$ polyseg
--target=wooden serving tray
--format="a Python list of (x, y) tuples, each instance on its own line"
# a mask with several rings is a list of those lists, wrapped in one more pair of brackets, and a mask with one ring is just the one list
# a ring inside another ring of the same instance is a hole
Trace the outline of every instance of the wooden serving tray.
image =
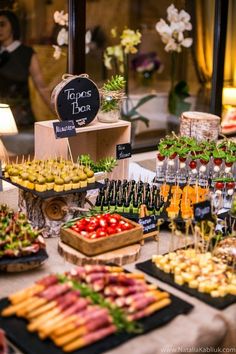
[(86, 255), (90, 256), (94, 256), (100, 254), (129, 245), (136, 243), (141, 241), (143, 237), (143, 230), (142, 226), (138, 224), (123, 217), (121, 219), (133, 225), (134, 227), (133, 229), (121, 232), (116, 234), (101, 238), (95, 239), (88, 239), (81, 235), (71, 229), (61, 229), (61, 240), (65, 243), (78, 250)]

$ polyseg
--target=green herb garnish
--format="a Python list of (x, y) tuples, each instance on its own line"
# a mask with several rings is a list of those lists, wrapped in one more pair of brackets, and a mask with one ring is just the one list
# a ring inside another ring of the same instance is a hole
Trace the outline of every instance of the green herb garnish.
[(99, 305), (108, 309), (111, 316), (116, 327), (118, 331), (126, 331), (129, 333), (142, 333), (142, 328), (140, 324), (134, 321), (129, 321), (126, 317), (125, 313), (119, 308), (115, 305), (105, 300), (103, 296), (97, 292), (93, 290), (87, 285), (71, 279), (64, 275), (58, 275), (58, 278), (61, 283), (65, 283), (69, 282), (74, 290), (79, 290), (82, 297), (89, 297), (93, 303)]

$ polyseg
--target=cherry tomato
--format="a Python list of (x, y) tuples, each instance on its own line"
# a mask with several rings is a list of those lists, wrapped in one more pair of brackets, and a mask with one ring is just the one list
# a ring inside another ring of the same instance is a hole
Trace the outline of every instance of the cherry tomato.
[(112, 216), (108, 219), (109, 224), (114, 225), (116, 225), (118, 222), (117, 218), (116, 218)]
[(92, 239), (96, 239), (97, 237), (97, 236), (96, 232), (93, 232), (89, 234), (89, 238)]
[(216, 182), (215, 184), (215, 188), (220, 190), (224, 188), (224, 183), (222, 182)]
[(174, 159), (177, 155), (177, 153), (175, 152), (169, 156), (169, 159)]
[(165, 158), (165, 156), (164, 156), (159, 153), (158, 152), (157, 157), (159, 161), (163, 161)]
[(197, 166), (197, 165), (196, 161), (192, 160), (193, 161), (190, 161), (189, 165), (191, 169), (195, 169)]
[(86, 226), (86, 231), (91, 232), (92, 232), (96, 229), (96, 225), (93, 223), (91, 223)]
[(96, 216), (97, 221), (98, 220), (102, 218), (104, 216), (100, 214), (99, 214), (97, 215)]
[(233, 162), (225, 162), (225, 164), (227, 167), (231, 167), (233, 164)]
[(119, 226), (118, 225), (115, 229), (117, 234), (118, 233), (119, 233), (123, 231), (121, 227)]
[(77, 232), (79, 232), (79, 230), (77, 226), (78, 225), (74, 225), (70, 228), (73, 230)]
[(121, 220), (121, 215), (119, 214), (112, 214), (113, 219), (114, 218), (116, 218), (117, 221)]
[(120, 224), (121, 229), (124, 231), (129, 230), (131, 228), (132, 228), (130, 224), (127, 222), (123, 222), (125, 223)]
[(104, 218), (100, 218), (99, 223), (100, 227), (107, 227), (108, 225), (108, 221)]
[(89, 232), (85, 231), (81, 231), (80, 233), (82, 236), (87, 238), (89, 236)]
[(207, 165), (209, 161), (210, 160), (200, 159), (201, 164), (203, 165)]
[(109, 235), (115, 234), (116, 232), (116, 228), (111, 226), (108, 226), (106, 230)]
[(78, 221), (77, 221), (76, 225), (78, 226), (76, 227), (83, 229), (81, 228), (85, 228), (85, 226), (89, 223), (83, 219), (82, 219)]
[(236, 184), (232, 181), (233, 182), (227, 182), (226, 184), (226, 188), (229, 189), (234, 189), (235, 185)]
[(97, 238), (105, 237), (108, 236), (108, 235), (105, 228), (99, 228), (96, 230), (96, 234)]
[(214, 158), (214, 164), (218, 166), (220, 166), (222, 162), (222, 158)]

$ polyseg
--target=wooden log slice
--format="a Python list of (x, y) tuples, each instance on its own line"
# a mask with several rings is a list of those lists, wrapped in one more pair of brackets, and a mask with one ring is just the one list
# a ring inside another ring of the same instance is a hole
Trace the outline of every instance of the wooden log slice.
[(22, 272), (34, 269), (41, 266), (45, 261), (41, 261), (37, 260), (38, 261), (34, 260), (36, 261), (31, 261), (24, 263), (16, 263), (10, 264), (0, 265), (0, 271), (3, 272)]
[(58, 250), (60, 255), (67, 261), (76, 265), (82, 266), (86, 264), (107, 264), (109, 263), (116, 264), (120, 266), (137, 261), (139, 257), (141, 248), (141, 244), (135, 244), (109, 252), (108, 252), (92, 257), (87, 256), (74, 249), (66, 244), (59, 240), (58, 243)]
[(180, 118), (180, 136), (186, 136), (195, 137), (198, 141), (205, 140), (217, 140), (220, 128), (220, 117), (209, 113), (201, 112), (183, 112)]

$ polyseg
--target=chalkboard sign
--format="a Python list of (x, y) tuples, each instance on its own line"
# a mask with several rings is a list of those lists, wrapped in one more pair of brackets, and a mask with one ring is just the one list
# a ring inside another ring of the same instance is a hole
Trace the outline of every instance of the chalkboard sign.
[(51, 99), (54, 106), (57, 114), (60, 120), (65, 121), (69, 120), (73, 120), (76, 128), (84, 126), (92, 122), (96, 116), (100, 106), (100, 98), (99, 91), (97, 87), (94, 82), (87, 77), (80, 76), (76, 76), (64, 75), (63, 81), (56, 86), (53, 91)]
[(116, 145), (116, 159), (119, 160), (129, 158), (132, 156), (132, 150), (131, 145), (130, 143), (126, 143), (124, 144), (120, 144)]
[(157, 230), (157, 226), (156, 225), (157, 223), (156, 216), (152, 215), (147, 217), (141, 218), (138, 219), (138, 223), (143, 226), (143, 232), (144, 234), (152, 232)]
[(56, 139), (61, 138), (65, 138), (73, 136), (77, 135), (76, 134), (75, 125), (73, 120), (70, 121), (54, 122), (53, 121), (53, 126)]
[(194, 219), (197, 221), (207, 220), (211, 220), (212, 219), (211, 206), (211, 205), (210, 201), (205, 201), (203, 202), (202, 202), (194, 204)]

